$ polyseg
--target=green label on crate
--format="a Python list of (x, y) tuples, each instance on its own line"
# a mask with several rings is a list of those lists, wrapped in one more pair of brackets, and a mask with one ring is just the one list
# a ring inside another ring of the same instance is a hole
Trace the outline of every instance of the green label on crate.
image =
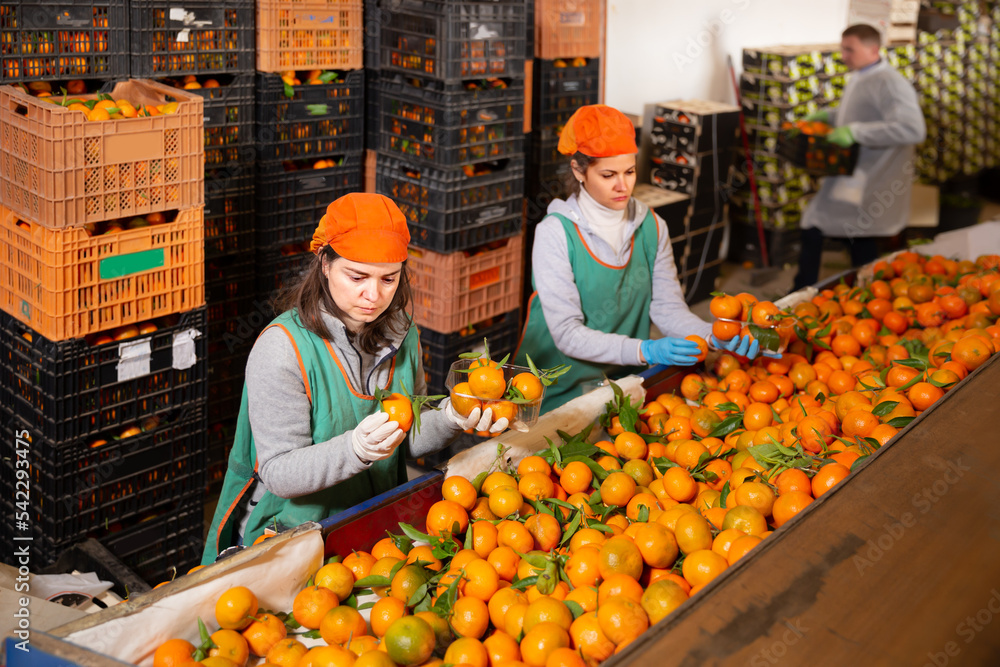
[(126, 254), (101, 260), (99, 267), (100, 280), (107, 280), (114, 279), (162, 267), (165, 265), (165, 251), (161, 248)]

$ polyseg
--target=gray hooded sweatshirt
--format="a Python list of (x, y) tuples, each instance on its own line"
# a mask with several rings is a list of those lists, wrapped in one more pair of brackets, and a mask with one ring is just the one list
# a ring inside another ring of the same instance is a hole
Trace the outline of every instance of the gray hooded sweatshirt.
[[(580, 298), (569, 259), (567, 239), (563, 226), (557, 218), (548, 216), (537, 225), (532, 252), (532, 267), (534, 283), (545, 319), (557, 348), (567, 356), (599, 363), (622, 365), (641, 365), (639, 349), (641, 340), (617, 334), (604, 333), (585, 326)], [(680, 337), (695, 334), (707, 339), (711, 332), (711, 325), (692, 313), (685, 302), (679, 282), (666, 224), (663, 220), (654, 214), (654, 219), (659, 228), (659, 242), (652, 279), (652, 300), (649, 307), (651, 321), (665, 336)], [(626, 225), (625, 241), (620, 252), (616, 252), (606, 241), (592, 231), (581, 212), (576, 195), (572, 195), (566, 200), (556, 199), (549, 204), (548, 213), (559, 213), (574, 222), (598, 259), (607, 264), (622, 266), (629, 261), (632, 245), (630, 241), (647, 214), (648, 207), (634, 198), (630, 199)]]

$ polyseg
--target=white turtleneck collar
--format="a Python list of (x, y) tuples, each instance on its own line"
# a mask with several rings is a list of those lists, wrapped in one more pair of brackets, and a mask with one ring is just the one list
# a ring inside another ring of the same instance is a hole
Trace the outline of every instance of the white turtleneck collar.
[(624, 242), (628, 219), (628, 208), (619, 211), (608, 208), (597, 202), (581, 184), (578, 196), (578, 204), (585, 220), (592, 231), (609, 245), (616, 255), (620, 252)]

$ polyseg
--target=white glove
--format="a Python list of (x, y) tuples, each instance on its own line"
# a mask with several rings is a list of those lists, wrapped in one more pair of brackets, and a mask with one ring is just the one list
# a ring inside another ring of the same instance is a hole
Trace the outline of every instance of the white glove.
[(406, 433), (399, 428), (398, 422), (390, 421), (387, 413), (379, 411), (364, 418), (352, 432), (352, 442), (355, 453), (363, 463), (369, 463), (389, 457), (405, 437)]
[(493, 422), (492, 408), (488, 408), (484, 411), (477, 407), (472, 410), (467, 417), (458, 413), (450, 401), (450, 397), (446, 397), (439, 406), (453, 423), (460, 429), (464, 431), (473, 430), (478, 432), (487, 431), (494, 434), (502, 433), (509, 426), (509, 420), (505, 417)]

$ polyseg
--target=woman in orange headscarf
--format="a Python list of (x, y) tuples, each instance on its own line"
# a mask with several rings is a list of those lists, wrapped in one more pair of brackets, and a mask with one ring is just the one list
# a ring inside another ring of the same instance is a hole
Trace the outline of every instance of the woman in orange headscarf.
[(444, 447), (465, 429), (499, 432), (508, 426), (506, 418), (493, 422), (490, 408), (461, 417), (446, 397), (438, 410), (424, 413), (419, 434), (382, 411), (374, 394), (408, 391), (418, 395), (427, 394), (417, 331), (406, 312), (410, 296), (406, 264), (409, 235), (405, 217), (392, 200), (378, 194), (350, 194), (331, 203), (310, 244), (315, 257), (304, 275), (279, 297), (277, 310), (284, 311), (260, 334), (248, 358), (245, 385), (228, 469), (202, 561), (212, 563), (220, 551), (236, 544), (252, 542), (268, 528), (290, 528), (307, 521), (319, 521), (406, 482), (405, 463), (399, 447), (407, 438), (410, 456), (422, 456)]
[[(515, 362), (525, 364), (528, 354), (539, 368), (568, 364), (573, 368), (546, 392), (542, 409), (546, 412), (581, 394), (583, 384), (638, 371), (646, 364), (693, 365), (699, 348), (683, 337), (694, 334), (703, 337), (713, 346), (750, 357), (757, 356), (759, 343), (747, 336), (723, 344), (711, 337), (711, 326), (689, 311), (679, 284), (665, 222), (631, 195), (636, 181), (636, 146), (634, 125), (618, 110), (601, 104), (579, 108), (566, 123), (557, 150), (570, 158), (573, 192), (566, 200), (556, 199), (548, 206), (548, 215), (537, 225), (532, 253), (533, 293), (529, 306), (529, 316)], [(665, 335), (659, 339), (649, 339), (651, 322)]]

